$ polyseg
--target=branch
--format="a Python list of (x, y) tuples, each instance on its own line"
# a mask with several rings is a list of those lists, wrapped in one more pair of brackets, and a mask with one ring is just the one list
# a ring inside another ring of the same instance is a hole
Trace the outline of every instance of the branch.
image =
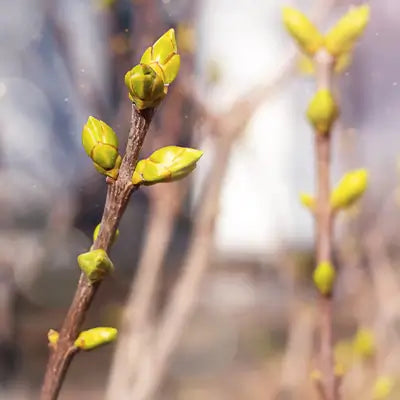
[[(103, 249), (108, 251), (111, 245), (113, 237), (134, 188), (131, 180), (145, 136), (147, 132), (154, 112), (153, 108), (139, 111), (132, 105), (131, 125), (125, 154), (120, 169), (118, 177), (115, 181), (110, 179), (107, 180), (108, 186), (107, 195), (99, 233), (92, 249)], [(61, 329), (58, 341), (49, 358), (40, 399), (45, 400), (53, 400), (57, 399), (61, 386), (73, 357), (77, 351), (74, 342), (79, 332), (87, 312), (101, 282), (90, 284), (85, 275), (81, 274), (76, 292)]]
[[(316, 253), (317, 265), (324, 262), (331, 262), (332, 256), (332, 230), (333, 214), (330, 202), (330, 163), (331, 141), (331, 132), (327, 132), (323, 134), (315, 132), (316, 167), (317, 171), (317, 187), (315, 219), (316, 231)], [(332, 298), (331, 294), (326, 295), (320, 294), (320, 360), (323, 377), (325, 396), (326, 400), (334, 400), (338, 399), (337, 386), (335, 381), (333, 351), (332, 324)], [(314, 59), (316, 66), (316, 79), (318, 89), (327, 89), (331, 91), (332, 84), (331, 83), (334, 59), (324, 48), (316, 53)]]

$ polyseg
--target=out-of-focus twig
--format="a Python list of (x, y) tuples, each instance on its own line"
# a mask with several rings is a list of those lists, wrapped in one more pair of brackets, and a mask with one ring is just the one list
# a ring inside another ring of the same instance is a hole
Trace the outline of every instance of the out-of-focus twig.
[(312, 353), (312, 341), (314, 329), (314, 318), (308, 306), (304, 304), (294, 304), (290, 321), (288, 343), (287, 342), (283, 363), (281, 377), (280, 390), (285, 392), (288, 390), (291, 392), (296, 389), (299, 385), (307, 376), (307, 366)]
[[(317, 265), (326, 262), (331, 263), (332, 259), (332, 241), (333, 213), (330, 201), (330, 165), (331, 137), (330, 132), (323, 134), (315, 133), (316, 166), (317, 180), (317, 189), (315, 218), (316, 240), (316, 255)], [(325, 396), (327, 400), (334, 400), (339, 398), (334, 372), (332, 323), (333, 319), (332, 311), (333, 303), (331, 294), (325, 295), (321, 293), (320, 300), (320, 360), (323, 376)], [(320, 49), (315, 56), (317, 86), (319, 90), (331, 90), (332, 86), (332, 74), (334, 59), (325, 49)]]
[(177, 281), (159, 324), (154, 343), (148, 349), (147, 353), (141, 361), (142, 366), (132, 392), (132, 398), (139, 400), (152, 398), (165, 372), (169, 358), (176, 345), (197, 296), (204, 273), (207, 267), (212, 246), (215, 221), (218, 211), (218, 202), (234, 138), (223, 136), (217, 139), (220, 143), (216, 147), (216, 152), (212, 170), (207, 180), (207, 185), (196, 219), (193, 231), (193, 238), (184, 263), (182, 274)]

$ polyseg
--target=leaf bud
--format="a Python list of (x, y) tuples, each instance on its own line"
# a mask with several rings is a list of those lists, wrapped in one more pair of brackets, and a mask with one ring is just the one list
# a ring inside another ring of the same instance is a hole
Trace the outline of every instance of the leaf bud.
[(314, 96), (311, 101), (307, 110), (307, 117), (317, 133), (321, 134), (325, 134), (329, 132), (339, 113), (336, 103), (330, 91), (326, 89), (320, 89)]
[(190, 148), (186, 148), (177, 146), (166, 146), (155, 151), (149, 158), (139, 161), (132, 178), (132, 184), (137, 185), (141, 184), (150, 185), (162, 182), (168, 182), (181, 179), (187, 176), (196, 166), (197, 162), (203, 153), (202, 151)]
[(91, 350), (109, 343), (117, 339), (118, 332), (116, 328), (108, 327), (97, 327), (84, 331), (82, 331), (77, 338), (74, 343), (75, 347), (86, 351)]
[(368, 185), (368, 174), (367, 170), (363, 169), (359, 169), (357, 170), (351, 171), (345, 174), (339, 182), (337, 186), (332, 190), (330, 201), (333, 209), (335, 210), (348, 208), (352, 205), (362, 196), (366, 189)]
[(313, 273), (313, 280), (315, 285), (321, 294), (325, 296), (329, 296), (332, 292), (336, 274), (335, 270), (331, 263), (327, 261), (319, 263), (315, 269)]
[(89, 281), (93, 283), (103, 279), (105, 275), (113, 271), (114, 267), (112, 262), (109, 258), (105, 250), (101, 249), (97, 249), (84, 253), (80, 254), (77, 259), (79, 267), (85, 274)]

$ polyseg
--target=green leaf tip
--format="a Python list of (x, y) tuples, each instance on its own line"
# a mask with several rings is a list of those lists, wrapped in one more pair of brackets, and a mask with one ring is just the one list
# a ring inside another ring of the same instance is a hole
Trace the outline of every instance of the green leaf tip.
[(82, 144), (85, 151), (92, 160), (96, 169), (101, 173), (115, 178), (118, 174), (118, 170), (122, 160), (118, 152), (118, 137), (111, 127), (103, 121), (99, 120), (90, 115), (82, 131)]
[(140, 62), (151, 66), (155, 71), (158, 74), (162, 77), (164, 83), (168, 85), (174, 81), (179, 71), (180, 65), (180, 57), (177, 51), (177, 46), (174, 29), (169, 29), (166, 33), (159, 38), (155, 43), (144, 52)]
[(125, 78), (125, 83), (129, 91), (129, 97), (139, 110), (156, 107), (163, 99), (167, 93), (169, 85), (174, 81), (179, 71), (180, 65), (180, 57), (177, 51), (177, 47), (174, 30), (170, 29), (155, 42), (152, 46), (148, 47), (142, 56), (139, 64), (126, 73)]
[(359, 37), (362, 35), (368, 23), (370, 15), (370, 9), (369, 5), (365, 4), (360, 6), (350, 8), (350, 9), (325, 36), (325, 46), (330, 53), (334, 56), (337, 57), (347, 52), (347, 53), (351, 51)]
[(330, 198), (331, 205), (334, 210), (345, 209), (349, 207), (355, 203), (364, 193), (368, 186), (368, 171), (365, 169), (356, 169), (358, 170), (351, 171), (345, 174), (334, 189), (331, 194), (331, 200)]
[(92, 350), (99, 347), (112, 342), (116, 340), (119, 331), (115, 328), (109, 327), (97, 327), (84, 331), (82, 331), (77, 338), (74, 343), (75, 347), (87, 351)]
[(291, 7), (285, 6), (282, 10), (283, 23), (290, 34), (296, 41), (302, 51), (309, 55), (313, 55), (324, 45), (324, 39), (322, 35), (319, 31), (305, 15), (296, 9)]
[(204, 153), (200, 150), (176, 146), (167, 146), (157, 150), (146, 159), (139, 161), (132, 177), (132, 183), (135, 185), (152, 185), (157, 183), (174, 181), (184, 178), (195, 169), (197, 162)]
[(331, 93), (328, 89), (322, 89), (317, 91), (317, 92), (312, 99), (307, 110), (307, 117), (317, 133), (321, 134), (325, 134), (329, 132), (333, 124), (337, 118), (339, 114), (339, 110), (335, 101)]
[(335, 269), (331, 263), (327, 261), (323, 261), (318, 264), (313, 273), (313, 280), (315, 285), (319, 291), (322, 295), (327, 296), (331, 295), (336, 275)]
[(94, 283), (103, 279), (106, 275), (114, 270), (114, 267), (112, 262), (109, 258), (105, 250), (101, 249), (97, 249), (84, 253), (80, 254), (77, 259), (79, 267), (86, 276), (90, 283)]

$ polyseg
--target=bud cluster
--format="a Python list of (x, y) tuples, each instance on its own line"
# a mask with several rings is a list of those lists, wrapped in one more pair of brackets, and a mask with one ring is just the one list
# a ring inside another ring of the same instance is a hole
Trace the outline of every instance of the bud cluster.
[(178, 73), (180, 65), (180, 57), (177, 52), (177, 48), (174, 29), (170, 29), (151, 46), (147, 48), (142, 57), (139, 64), (126, 73), (125, 78), (125, 83), (129, 91), (129, 98), (136, 106), (140, 110), (157, 106), (165, 96), (167, 94), (169, 85), (174, 81)]

